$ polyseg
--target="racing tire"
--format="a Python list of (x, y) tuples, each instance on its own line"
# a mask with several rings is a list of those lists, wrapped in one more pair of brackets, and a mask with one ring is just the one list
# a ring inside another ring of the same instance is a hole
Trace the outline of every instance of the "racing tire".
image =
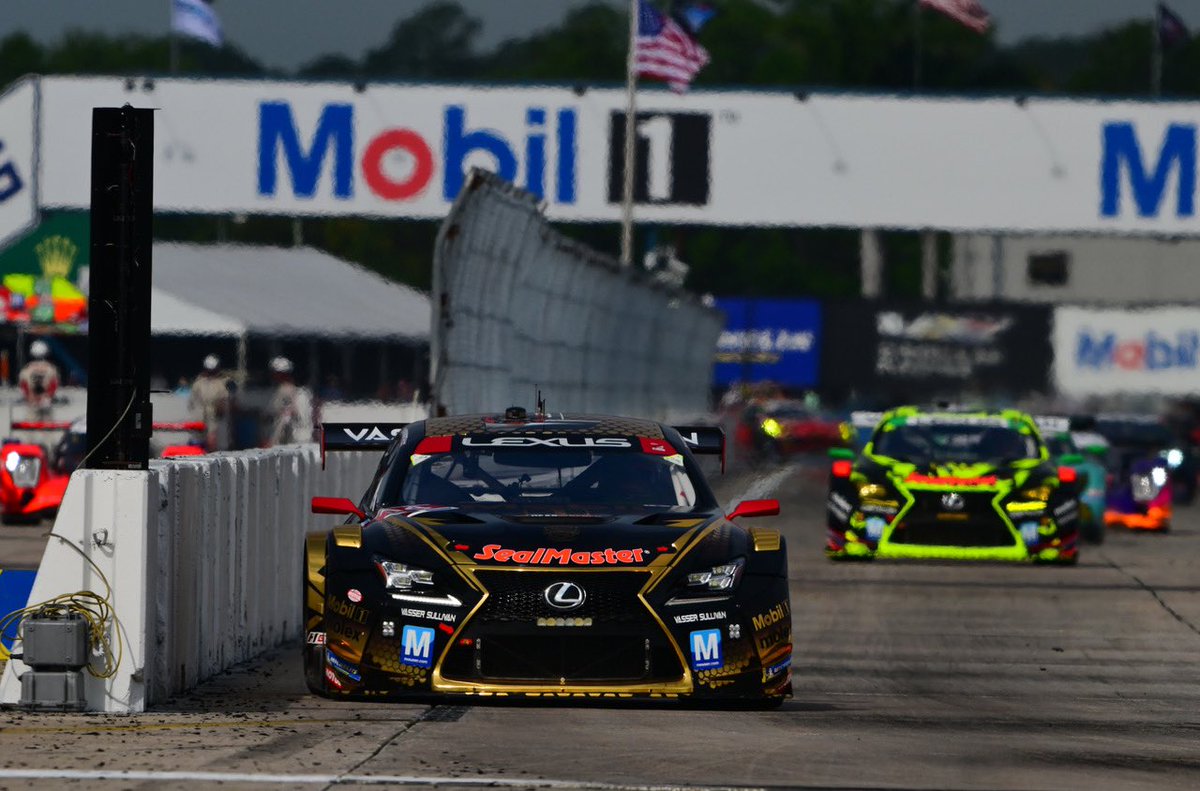
[(302, 588), (301, 593), (304, 616), (302, 622), (305, 630), (302, 634), (302, 650), (303, 672), (307, 688), (312, 693), (323, 697), (327, 696), (325, 677), (325, 645), (309, 644), (308, 639), (309, 626), (315, 623), (320, 623), (321, 614), (314, 611), (308, 604), (308, 559), (306, 553), (302, 553)]
[(1103, 544), (1106, 534), (1106, 529), (1104, 525), (1094, 520), (1082, 525), (1080, 530), (1082, 538), (1088, 543), (1096, 545)]

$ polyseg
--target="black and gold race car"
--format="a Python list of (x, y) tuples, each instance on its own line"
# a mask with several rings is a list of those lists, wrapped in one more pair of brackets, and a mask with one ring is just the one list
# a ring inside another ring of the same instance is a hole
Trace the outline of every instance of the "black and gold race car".
[(671, 428), (652, 421), (600, 416), (533, 416), (513, 407), (503, 414), (434, 418), (406, 425), (324, 424), (324, 450), (379, 448), (385, 451), (374, 479), (358, 503), (342, 498), (314, 498), (313, 511), (349, 515), (345, 524), (307, 538), (304, 667), (308, 686), (314, 693), (335, 697), (466, 695), (488, 696), (689, 698), (773, 705), (791, 695), (791, 619), (784, 540), (776, 529), (740, 527), (732, 519), (778, 514), (777, 500), (745, 501), (726, 516), (708, 486), (692, 453), (724, 453), (724, 434), (712, 427)]
[(1082, 460), (1078, 457), (1063, 457), (1054, 464), (1031, 416), (1016, 410), (966, 412), (902, 407), (883, 413), (860, 454), (834, 449), (827, 510), (826, 555), (832, 559), (910, 558), (957, 560), (1029, 561), (1072, 565), (1078, 559), (1080, 480), (1071, 465)]

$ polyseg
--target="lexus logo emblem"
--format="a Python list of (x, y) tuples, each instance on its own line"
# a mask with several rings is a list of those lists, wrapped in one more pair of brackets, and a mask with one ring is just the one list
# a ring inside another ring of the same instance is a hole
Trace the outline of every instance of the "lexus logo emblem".
[(583, 605), (586, 599), (586, 593), (581, 587), (572, 582), (555, 582), (544, 590), (544, 598), (551, 607), (561, 610), (573, 610)]
[(963, 510), (965, 503), (964, 498), (958, 493), (952, 492), (943, 495), (941, 501), (943, 508), (949, 511), (959, 511)]

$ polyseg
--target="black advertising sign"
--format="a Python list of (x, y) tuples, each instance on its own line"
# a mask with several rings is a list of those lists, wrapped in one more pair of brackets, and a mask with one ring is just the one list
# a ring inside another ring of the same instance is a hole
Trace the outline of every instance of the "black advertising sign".
[(822, 364), (822, 387), (834, 396), (853, 396), (860, 401), (880, 401), (880, 407), (902, 402), (922, 402), (937, 398), (997, 400), (1047, 390), (1052, 359), (1051, 332), (1051, 309), (1047, 306), (995, 303), (978, 306), (931, 306), (897, 302), (857, 301), (826, 304)]

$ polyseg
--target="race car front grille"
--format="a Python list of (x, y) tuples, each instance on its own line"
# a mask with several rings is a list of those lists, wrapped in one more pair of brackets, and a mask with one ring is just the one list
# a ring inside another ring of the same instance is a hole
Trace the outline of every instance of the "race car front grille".
[[(637, 595), (649, 578), (645, 572), (570, 573), (556, 574), (494, 571), (479, 571), (476, 576), (489, 592), (488, 599), (474, 620), (481, 624), (535, 624), (539, 618), (590, 618), (596, 624), (645, 625), (649, 620), (647, 611)], [(546, 588), (556, 582), (574, 582), (585, 592), (585, 601), (578, 608), (568, 611), (551, 607), (546, 598)]]
[(480, 678), (490, 680), (548, 682), (590, 682), (605, 681), (636, 682), (654, 678), (671, 678), (679, 676), (679, 662), (660, 646), (657, 650), (650, 638), (573, 635), (540, 635), (542, 636), (480, 638), (478, 648), (479, 657), (478, 674)]
[[(538, 573), (484, 570), (475, 575), (488, 591), (488, 599), (466, 624), (443, 662), (443, 673), (448, 679), (553, 685), (595, 682), (623, 683), (673, 681), (683, 677), (683, 665), (667, 633), (637, 595), (649, 578), (646, 572)], [(573, 582), (586, 593), (584, 604), (568, 611), (552, 608), (546, 599), (546, 589), (557, 582)]]
[(913, 506), (901, 519), (889, 538), (890, 543), (933, 546), (980, 547), (1009, 547), (1018, 542), (992, 504), (996, 492), (958, 492), (963, 502), (961, 509), (951, 510), (944, 506), (942, 499), (945, 492), (918, 492), (912, 492), (914, 499)]

